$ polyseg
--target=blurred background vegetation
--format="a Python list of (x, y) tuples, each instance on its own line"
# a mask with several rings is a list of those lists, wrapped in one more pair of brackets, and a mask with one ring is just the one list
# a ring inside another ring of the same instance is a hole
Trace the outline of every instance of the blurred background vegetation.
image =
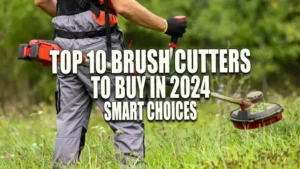
[[(139, 0), (140, 3), (155, 13), (165, 18), (178, 15), (186, 15), (188, 22), (188, 29), (183, 39), (180, 40), (179, 44), (181, 48), (249, 48), (251, 53), (252, 72), (246, 77), (247, 81), (251, 83), (251, 88), (266, 91), (272, 90), (286, 96), (292, 95), (297, 96), (299, 92), (300, 74), (300, 0), (294, 0), (182, 0), (184, 1)], [(0, 52), (1, 56), (0, 67), (0, 106), (1, 110), (11, 107), (20, 107), (43, 101), (52, 102), (54, 97), (55, 83), (55, 76), (51, 74), (51, 68), (46, 68), (37, 63), (31, 63), (18, 60), (18, 45), (22, 43), (26, 43), (33, 39), (52, 39), (53, 35), (53, 26), (51, 22), (51, 18), (34, 5), (34, 0), (20, 0), (16, 1), (6, 0), (0, 0)], [(139, 27), (127, 21), (120, 16), (120, 27), (125, 33), (125, 39), (127, 43), (134, 39), (133, 48), (141, 48), (145, 49), (154, 48), (167, 48), (169, 37), (156, 32)], [(220, 75), (211, 79), (218, 79), (218, 83), (227, 83), (228, 75), (224, 80), (224, 75)], [(235, 80), (239, 80), (239, 77), (234, 77)]]

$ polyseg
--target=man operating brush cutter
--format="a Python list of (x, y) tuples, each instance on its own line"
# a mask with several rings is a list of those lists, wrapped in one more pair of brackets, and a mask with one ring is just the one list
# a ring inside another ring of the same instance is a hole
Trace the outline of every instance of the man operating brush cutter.
[[(155, 31), (164, 33), (175, 38), (182, 37), (185, 32), (186, 26), (186, 21), (173, 17), (166, 20), (152, 13), (134, 0), (35, 0), (35, 4), (53, 18), (53, 22), (55, 29), (55, 37), (54, 41), (63, 49), (72, 50), (81, 50), (84, 54), (92, 50), (107, 50), (107, 61), (110, 61), (109, 54), (112, 49), (121, 50), (125, 49), (123, 38), (123, 33), (117, 25), (118, 21), (118, 13), (130, 21), (136, 24)], [(89, 72), (89, 63), (78, 66), (78, 74), (63, 75), (60, 70), (60, 65), (58, 65), (57, 78), (56, 106), (57, 108), (57, 132), (54, 156), (54, 163), (53, 168), (57, 168), (61, 165), (67, 165), (75, 163), (79, 160), (80, 153), (83, 148), (93, 101), (95, 102), (103, 112), (104, 99), (92, 99), (93, 90)], [(115, 149), (121, 151), (121, 156), (116, 156), (124, 165), (128, 165), (128, 161), (133, 164), (145, 157), (144, 136), (144, 125), (142, 121), (133, 121), (131, 122), (107, 122), (115, 133), (114, 137), (115, 141)], [(112, 96), (108, 101), (116, 101)], [(117, 134), (117, 131), (122, 131), (123, 134)], [(127, 98), (123, 101), (129, 101)]]

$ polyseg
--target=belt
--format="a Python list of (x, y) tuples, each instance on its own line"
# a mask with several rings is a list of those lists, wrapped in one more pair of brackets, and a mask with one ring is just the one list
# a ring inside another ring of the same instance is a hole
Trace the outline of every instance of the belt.
[[(104, 29), (100, 31), (96, 31), (82, 32), (73, 32), (61, 30), (56, 29), (55, 32), (55, 37), (57, 37), (69, 39), (79, 39), (90, 38), (106, 36), (106, 30)], [(115, 33), (119, 30), (117, 30), (117, 26), (112, 26), (114, 27), (110, 27), (110, 34)]]

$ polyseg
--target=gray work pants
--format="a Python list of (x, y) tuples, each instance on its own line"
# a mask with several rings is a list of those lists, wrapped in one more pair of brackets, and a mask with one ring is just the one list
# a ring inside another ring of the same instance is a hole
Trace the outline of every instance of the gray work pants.
[[(93, 85), (90, 79), (89, 67), (88, 64), (83, 64), (78, 67), (78, 73), (65, 75), (61, 73), (60, 66), (58, 66), (56, 99), (57, 117), (57, 132), (54, 155), (54, 168), (60, 163), (64, 165), (67, 165), (75, 163), (79, 160), (80, 152), (84, 145), (89, 120), (93, 102), (95, 102), (103, 113), (104, 110), (103, 105), (105, 100), (92, 98), (93, 94)], [(125, 157), (131, 154), (138, 154), (139, 158), (144, 158), (144, 123), (141, 121), (135, 121), (131, 122), (108, 122), (109, 125), (114, 132), (114, 143), (115, 149), (119, 150)], [(91, 16), (91, 12), (88, 11), (80, 14), (68, 16), (61, 16), (55, 17), (52, 21), (56, 29), (59, 29), (72, 32), (88, 31), (92, 31), (104, 29), (104, 27), (96, 23)], [(80, 39), (67, 39), (58, 37), (54, 40), (64, 49), (73, 50), (75, 49), (87, 53), (91, 50), (106, 50), (106, 41), (105, 37), (101, 37)], [(124, 49), (123, 40), (123, 35), (122, 31), (118, 29), (118, 32), (112, 34), (112, 48), (122, 50)], [(112, 82), (112, 97), (107, 100), (109, 101), (115, 101), (113, 91), (114, 85)], [(127, 158), (122, 158), (123, 165)], [(122, 131), (123, 134), (119, 134), (115, 131)], [(113, 80), (114, 76), (109, 75)], [(100, 88), (98, 92), (102, 92)]]

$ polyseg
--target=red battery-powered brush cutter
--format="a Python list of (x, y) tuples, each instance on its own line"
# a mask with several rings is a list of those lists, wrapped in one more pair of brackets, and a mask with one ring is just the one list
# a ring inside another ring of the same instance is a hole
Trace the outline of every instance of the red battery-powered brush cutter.
[[(230, 115), (230, 119), (236, 128), (241, 129), (251, 129), (263, 127), (274, 123), (281, 120), (282, 116), (283, 108), (279, 104), (273, 103), (267, 103), (263, 102), (263, 93), (258, 91), (247, 94), (247, 99), (238, 99), (226, 96), (213, 92), (210, 93), (210, 96), (232, 103), (236, 104), (241, 107), (232, 111)], [(52, 60), (50, 54), (49, 55), (50, 50), (62, 50), (60, 46), (53, 41), (47, 40), (33, 40), (26, 44), (21, 44), (19, 47), (19, 59), (35, 61), (41, 62), (45, 66), (51, 66)], [(174, 52), (177, 48), (178, 37), (172, 37), (169, 45), (172, 58)], [(167, 77), (167, 85), (172, 86), (174, 85), (170, 83), (170, 78)], [(178, 16), (177, 19), (185, 19), (185, 16)], [(83, 61), (87, 60), (86, 56), (83, 56)], [(107, 64), (107, 68), (110, 69), (110, 64)], [(59, 57), (58, 60), (59, 63)]]
[[(210, 96), (232, 103), (236, 104), (241, 107), (232, 111), (230, 115), (230, 119), (236, 128), (241, 129), (251, 129), (260, 128), (274, 123), (282, 119), (282, 115), (283, 109), (279, 104), (273, 103), (269, 103), (263, 102), (263, 93), (259, 91), (255, 91), (248, 94), (246, 99), (238, 99), (222, 95), (218, 93), (212, 92), (211, 91)], [(177, 49), (177, 44), (178, 38), (172, 37), (169, 45), (172, 57), (173, 52)], [(169, 83), (169, 78), (167, 78), (167, 84), (172, 86), (174, 85)], [(185, 19), (185, 17), (177, 17), (177, 19)]]

